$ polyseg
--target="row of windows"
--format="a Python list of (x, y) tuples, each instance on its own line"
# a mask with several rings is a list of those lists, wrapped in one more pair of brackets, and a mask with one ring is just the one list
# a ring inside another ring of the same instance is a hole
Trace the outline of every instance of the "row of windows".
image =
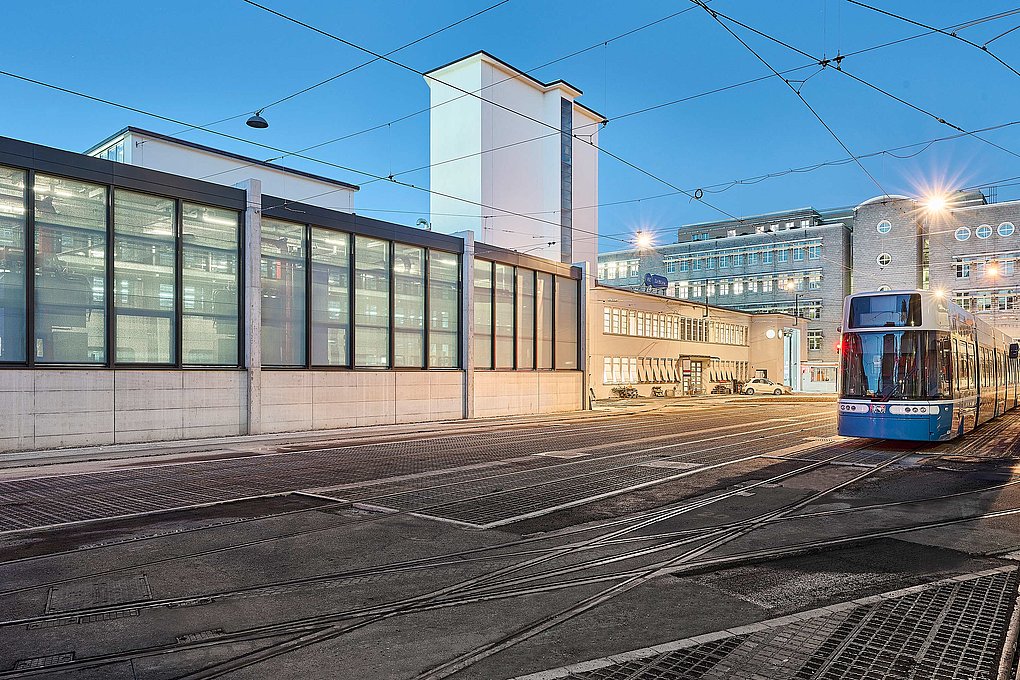
[(800, 318), (811, 319), (821, 319), (822, 302), (817, 300), (802, 301), (779, 301), (772, 303), (747, 305), (743, 304), (738, 308), (742, 311), (760, 314), (767, 314), (778, 313), (796, 315)]
[(751, 248), (726, 254), (678, 258), (665, 261), (664, 265), (666, 273), (719, 269), (749, 265), (780, 263), (791, 261), (817, 260), (821, 259), (821, 243), (797, 246), (776, 246)]
[(261, 277), (262, 293), (262, 325), (261, 356), (263, 365), (295, 367), (308, 366), (430, 368), (459, 368), (460, 264), (456, 254), (289, 222), (266, 218), (262, 219)]
[(603, 333), (695, 342), (709, 342), (725, 344), (746, 345), (748, 341), (748, 327), (740, 325), (715, 321), (705, 318), (693, 318), (675, 314), (661, 314), (609, 307), (603, 308), (604, 318)]
[(640, 259), (632, 259), (631, 260), (613, 261), (598, 264), (598, 279), (633, 278), (639, 276)]
[[(772, 233), (778, 232), (781, 227), (786, 230), (791, 230), (798, 227), (805, 228), (812, 226), (812, 219), (801, 219), (798, 224), (797, 220), (778, 223), (755, 225), (753, 233), (749, 231), (741, 233), (735, 228), (726, 230), (726, 237), (734, 237), (742, 235)], [(691, 234), (691, 241), (702, 241), (710, 239), (710, 232), (699, 232)]]
[(968, 311), (1007, 311), (1020, 310), (1020, 290), (1016, 289), (1000, 289), (1002, 290), (964, 293), (956, 294), (954, 302)]
[(476, 259), (474, 263), (474, 353), (475, 367), (481, 369), (578, 369), (579, 299), (579, 284), (572, 279), (505, 264)]
[[(1013, 223), (1009, 222), (1001, 222), (995, 230), (1000, 237), (1007, 237), (1012, 236), (1015, 232), (1015, 227)], [(973, 230), (973, 235), (980, 239), (987, 239), (992, 235), (993, 229), (991, 225), (983, 224)], [(966, 241), (971, 237), (972, 231), (969, 227), (963, 226), (956, 229), (954, 233), (956, 240), (961, 241)]]
[(1001, 260), (983, 259), (973, 259), (968, 261), (959, 261), (955, 263), (955, 270), (956, 278), (969, 278), (972, 273), (981, 276), (988, 274), (996, 276), (1011, 276), (1015, 275), (1015, 271), (1016, 259), (1005, 259)]
[(624, 384), (673, 383), (679, 382), (680, 376), (677, 359), (646, 357), (603, 357), (603, 384)]
[[(39, 174), (30, 188), (26, 171), (0, 167), (0, 362), (68, 364), (238, 365), (239, 347), (239, 213), (116, 188), (110, 198), (108, 187)], [(34, 239), (29, 244), (28, 213), (34, 214)]]
[(752, 295), (777, 291), (793, 291), (820, 290), (823, 277), (820, 272), (806, 274), (782, 274), (776, 277), (755, 277), (744, 279), (703, 280), (696, 282), (677, 282), (674, 287), (674, 296), (683, 299), (698, 299), (706, 296)]

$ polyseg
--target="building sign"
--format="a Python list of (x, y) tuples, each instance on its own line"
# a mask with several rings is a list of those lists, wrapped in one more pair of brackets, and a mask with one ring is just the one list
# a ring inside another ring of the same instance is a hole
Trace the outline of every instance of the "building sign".
[(668, 285), (668, 280), (664, 276), (646, 273), (644, 277), (644, 284), (646, 287), (657, 288), (666, 288)]

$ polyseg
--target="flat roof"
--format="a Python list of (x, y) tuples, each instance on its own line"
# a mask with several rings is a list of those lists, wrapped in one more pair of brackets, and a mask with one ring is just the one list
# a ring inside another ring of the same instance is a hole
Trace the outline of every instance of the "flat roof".
[(177, 138), (149, 130), (132, 126), (128, 126), (85, 151), (84, 155), (90, 155), (108, 145), (118, 138), (130, 134), (142, 135), (169, 143), (241, 161), (247, 165), (255, 165), (331, 184), (355, 191), (361, 190), (359, 186), (340, 180), (280, 165), (209, 146)]
[[(517, 77), (521, 77), (538, 87), (545, 89), (562, 86), (576, 92), (575, 98), (584, 92), (567, 81), (560, 79), (548, 82), (543, 82), (501, 59), (484, 50), (479, 50), (471, 54), (459, 58), (425, 72), (426, 77), (464, 61), (477, 57), (483, 57), (497, 64)], [(572, 103), (602, 121), (608, 120), (605, 116), (575, 99)]]
[(596, 279), (594, 288), (596, 288), (618, 292), (681, 304), (686, 304), (701, 308), (705, 307), (715, 310), (750, 316), (771, 316), (776, 315), (794, 318), (792, 314), (781, 312), (754, 312), (725, 307), (694, 300), (672, 297), (625, 288), (603, 284)]

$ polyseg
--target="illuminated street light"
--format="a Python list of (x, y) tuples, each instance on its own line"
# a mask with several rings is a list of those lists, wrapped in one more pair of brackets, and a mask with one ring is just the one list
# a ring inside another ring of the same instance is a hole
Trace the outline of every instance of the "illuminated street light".
[(931, 194), (924, 199), (923, 204), (926, 211), (931, 214), (939, 214), (945, 211), (948, 206), (948, 201), (945, 194)]
[(637, 248), (642, 249), (650, 248), (653, 244), (653, 239), (651, 233), (639, 230), (635, 233), (634, 242)]
[(794, 292), (795, 302), (795, 309), (794, 314), (795, 320), (793, 324), (798, 325), (799, 313), (799, 297), (800, 293), (796, 292), (796, 283), (791, 280), (787, 282), (785, 287), (788, 292)]

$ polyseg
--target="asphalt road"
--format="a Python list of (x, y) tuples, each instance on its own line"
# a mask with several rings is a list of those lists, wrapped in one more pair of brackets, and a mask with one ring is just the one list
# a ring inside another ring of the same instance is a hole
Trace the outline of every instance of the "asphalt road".
[(232, 678), (584, 678), (589, 680), (675, 678), (1011, 678), (1020, 551), (1020, 477), (1015, 476), (1020, 413), (1008, 415), (962, 439), (937, 446), (838, 438), (833, 403), (704, 399), (642, 410), (622, 408), (559, 417), (431, 425), (419, 431), (363, 431), (349, 441), (302, 439), (159, 455), (159, 447), (128, 458), (0, 468), (0, 678), (107, 679)]

